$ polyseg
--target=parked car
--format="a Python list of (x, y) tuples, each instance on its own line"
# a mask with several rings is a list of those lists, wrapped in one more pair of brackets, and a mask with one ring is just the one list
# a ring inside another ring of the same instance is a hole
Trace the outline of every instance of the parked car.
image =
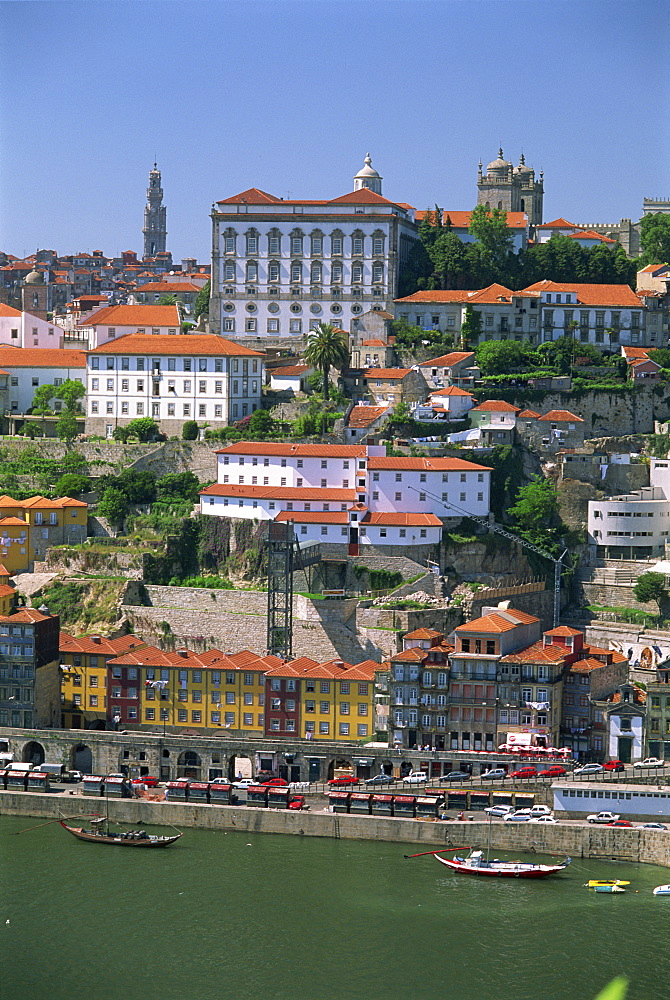
[(620, 819), (620, 815), (607, 811), (602, 811), (596, 814), (591, 814), (587, 816), (587, 821), (592, 824), (609, 824)]
[(545, 805), (541, 804), (536, 804), (531, 807), (530, 812), (531, 817), (538, 817), (550, 815), (553, 815), (551, 808)]
[(483, 780), (503, 780), (508, 776), (504, 769), (500, 768), (491, 769), (482, 773), (479, 777)]
[(613, 827), (626, 827), (630, 828), (634, 825), (628, 820), (623, 820), (619, 819), (611, 822), (606, 825)]
[(537, 777), (537, 769), (532, 766), (524, 766), (510, 773), (510, 777), (519, 779)]
[(443, 776), (442, 780), (447, 781), (461, 781), (468, 780), (472, 777), (469, 773), (462, 771), (453, 771)]
[(136, 785), (142, 784), (149, 788), (154, 788), (159, 786), (159, 780), (156, 776), (147, 775), (132, 779), (131, 784)]
[(667, 830), (667, 827), (663, 824), (659, 822), (652, 822), (648, 823), (642, 824), (642, 828), (649, 829), (663, 830)]
[(426, 772), (422, 771), (412, 771), (402, 779), (403, 783), (408, 784), (423, 784), (427, 782), (428, 776)]
[(573, 776), (587, 775), (601, 773), (605, 770), (602, 765), (595, 763), (589, 763), (577, 768), (573, 771)]
[(394, 776), (383, 773), (381, 773), (367, 779), (366, 778), (365, 784), (389, 784), (394, 782)]
[(625, 766), (622, 761), (616, 760), (611, 760), (603, 763), (603, 770), (608, 771), (620, 772), (625, 770)]
[(264, 781), (261, 783), (267, 786), (287, 787), (289, 783), (284, 779), (276, 777), (266, 781)]
[(288, 806), (289, 810), (309, 810), (309, 804), (306, 803), (305, 796), (301, 795), (298, 795), (293, 797), (290, 801)]
[(531, 823), (540, 824), (557, 824), (558, 822), (553, 815), (543, 815), (539, 816), (531, 817)]
[(568, 772), (563, 766), (559, 765), (553, 765), (548, 768), (539, 771), (537, 776), (548, 777), (558, 777), (566, 775)]
[(80, 783), (83, 779), (83, 775), (80, 771), (76, 770), (69, 770), (62, 776), (61, 781), (65, 783)]
[(514, 807), (507, 805), (494, 805), (494, 806), (484, 808), (486, 813), (492, 816), (499, 817), (503, 817), (514, 812)]
[(258, 784), (257, 779), (251, 778), (242, 778), (236, 780), (232, 782), (232, 787), (244, 790), (248, 788), (249, 786)]
[(504, 815), (503, 820), (505, 822), (530, 822), (531, 818), (529, 814), (515, 813)]
[(633, 765), (634, 768), (651, 768), (662, 767), (665, 765), (665, 761), (655, 757), (651, 757), (643, 760), (635, 762)]
[(359, 779), (351, 775), (344, 775), (329, 780), (328, 785), (333, 787), (340, 786), (354, 785), (359, 783)]

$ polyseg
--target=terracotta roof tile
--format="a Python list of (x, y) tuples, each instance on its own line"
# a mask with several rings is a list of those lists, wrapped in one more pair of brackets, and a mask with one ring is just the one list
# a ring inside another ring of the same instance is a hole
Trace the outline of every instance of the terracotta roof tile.
[(174, 305), (155, 305), (137, 304), (135, 305), (116, 305), (104, 307), (81, 321), (77, 326), (84, 328), (101, 325), (141, 327), (179, 327), (180, 321), (178, 307)]
[(467, 391), (455, 386), (450, 386), (443, 389), (431, 391), (429, 394), (431, 398), (438, 397), (465, 396), (474, 399), (471, 393), (467, 392)]
[[(164, 355), (211, 356), (243, 356), (264, 357), (261, 352), (254, 351), (241, 345), (217, 336), (204, 334), (151, 335), (133, 334), (126, 334), (92, 349), (88, 354), (117, 354), (166, 356)], [(69, 350), (61, 353), (77, 353)], [(140, 308), (149, 308), (147, 305)]]
[[(521, 624), (529, 624), (540, 621), (537, 617), (516, 609), (506, 609), (503, 613), (495, 612), (463, 624), (455, 629), (456, 632), (474, 633), (483, 632), (500, 632), (507, 631)], [(510, 621), (506, 616), (510, 616), (514, 620)]]
[(419, 364), (419, 367), (449, 367), (466, 360), (475, 358), (474, 352), (452, 352), (445, 355), (425, 361)]
[(413, 369), (389, 368), (369, 368), (364, 370), (364, 377), (371, 379), (396, 379), (403, 380)]
[(367, 454), (367, 447), (363, 445), (335, 445), (313, 444), (287, 444), (271, 442), (239, 442), (217, 450), (216, 454), (229, 454), (288, 457), (349, 458), (365, 458)]
[(629, 307), (640, 308), (640, 303), (637, 296), (627, 284), (607, 284), (563, 283), (555, 282), (545, 279), (527, 287), (524, 291), (571, 292), (577, 296), (577, 304), (612, 306), (625, 308)]
[(298, 524), (304, 523), (331, 524), (340, 524), (344, 525), (348, 524), (348, 516), (347, 511), (331, 511), (327, 512), (309, 511), (282, 511), (276, 516), (275, 521), (284, 522), (292, 521)]
[(225, 496), (241, 498), (245, 497), (263, 499), (296, 500), (311, 500), (348, 502), (354, 503), (358, 495), (354, 489), (267, 486), (230, 484), (214, 484), (201, 491), (200, 496)]
[(545, 636), (558, 636), (563, 637), (579, 635), (584, 635), (580, 630), (563, 625), (564, 626), (558, 626), (544, 633)]
[(362, 520), (360, 524), (369, 525), (405, 526), (424, 527), (442, 527), (442, 522), (436, 515), (429, 513), (401, 512), (368, 512)]
[(540, 421), (562, 422), (584, 422), (582, 418), (566, 410), (551, 410), (539, 418)]
[(86, 368), (86, 357), (85, 352), (80, 350), (60, 349), (24, 348), (0, 346), (0, 366), (11, 369), (16, 367), (65, 368)]
[(405, 633), (402, 637), (403, 641), (407, 639), (431, 639), (444, 634), (441, 632), (428, 628), (420, 627), (411, 632)]
[(270, 372), (272, 377), (293, 377), (301, 375), (310, 370), (310, 366), (305, 364), (297, 365), (274, 369)]
[(384, 470), (388, 469), (397, 470), (445, 471), (490, 471), (490, 467), (477, 464), (457, 458), (429, 458), (401, 456), (397, 457), (380, 457), (370, 457), (368, 461), (368, 469), (373, 470)]
[(510, 412), (517, 413), (519, 412), (519, 408), (503, 400), (487, 400), (473, 408), (472, 412), (484, 411), (499, 412)]
[(361, 429), (367, 427), (384, 414), (389, 412), (390, 407), (378, 406), (380, 407), (357, 405), (351, 411), (347, 423), (347, 427)]

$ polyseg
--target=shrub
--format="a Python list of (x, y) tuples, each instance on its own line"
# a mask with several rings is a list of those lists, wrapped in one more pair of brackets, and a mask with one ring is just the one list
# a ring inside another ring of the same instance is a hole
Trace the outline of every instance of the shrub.
[(199, 435), (199, 427), (196, 421), (192, 420), (184, 422), (182, 429), (182, 436), (183, 440), (197, 440)]
[(91, 485), (90, 480), (85, 476), (72, 473), (66, 473), (55, 483), (55, 490), (58, 496), (78, 499), (81, 494), (88, 491)]

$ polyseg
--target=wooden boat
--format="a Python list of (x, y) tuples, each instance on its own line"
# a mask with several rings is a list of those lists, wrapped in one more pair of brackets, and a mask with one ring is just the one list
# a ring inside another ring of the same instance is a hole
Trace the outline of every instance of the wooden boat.
[(590, 888), (596, 888), (600, 886), (606, 886), (610, 885), (617, 886), (623, 886), (630, 885), (630, 881), (624, 880), (589, 880), (585, 885)]
[(602, 893), (622, 893), (626, 891), (622, 886), (614, 884), (605, 884), (603, 885), (597, 885), (593, 887), (595, 892)]
[(127, 847), (153, 848), (168, 847), (181, 837), (181, 833), (169, 836), (151, 835), (142, 830), (134, 830), (116, 833), (111, 833), (106, 825), (104, 829), (93, 828), (89, 830), (79, 827), (71, 827), (61, 820), (60, 825), (77, 839), (93, 843), (101, 843)]
[(433, 853), (438, 861), (453, 870), (468, 874), (495, 877), (520, 878), (540, 878), (563, 871), (571, 862), (571, 858), (567, 857), (564, 862), (556, 865), (544, 865), (520, 861), (508, 862), (493, 861), (485, 860), (481, 850), (475, 850), (465, 857), (444, 858), (437, 852)]
[(653, 893), (655, 895), (670, 895), (670, 884), (664, 884), (666, 885), (661, 885), (654, 888)]

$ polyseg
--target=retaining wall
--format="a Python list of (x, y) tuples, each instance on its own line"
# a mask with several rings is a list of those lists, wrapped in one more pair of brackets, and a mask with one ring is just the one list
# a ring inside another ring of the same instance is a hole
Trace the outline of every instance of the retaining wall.
[[(239, 830), (248, 833), (295, 834), (306, 836), (423, 844), (427, 849), (462, 845), (464, 839), (473, 844), (489, 843), (494, 850), (525, 851), (540, 854), (568, 855), (574, 858), (598, 858), (650, 863), (670, 867), (670, 838), (666, 831), (593, 827), (563, 821), (559, 826), (533, 825), (532, 830), (514, 825), (476, 820), (466, 824), (450, 821), (441, 822), (317, 812), (297, 812), (249, 807), (228, 807), (183, 803), (149, 803), (143, 800), (117, 800), (109, 799), (109, 817), (137, 828), (153, 825), (174, 826), (180, 829), (194, 828)], [(21, 815), (51, 818), (68, 817), (72, 819), (102, 811), (103, 800), (79, 795), (0, 792), (0, 815)]]

